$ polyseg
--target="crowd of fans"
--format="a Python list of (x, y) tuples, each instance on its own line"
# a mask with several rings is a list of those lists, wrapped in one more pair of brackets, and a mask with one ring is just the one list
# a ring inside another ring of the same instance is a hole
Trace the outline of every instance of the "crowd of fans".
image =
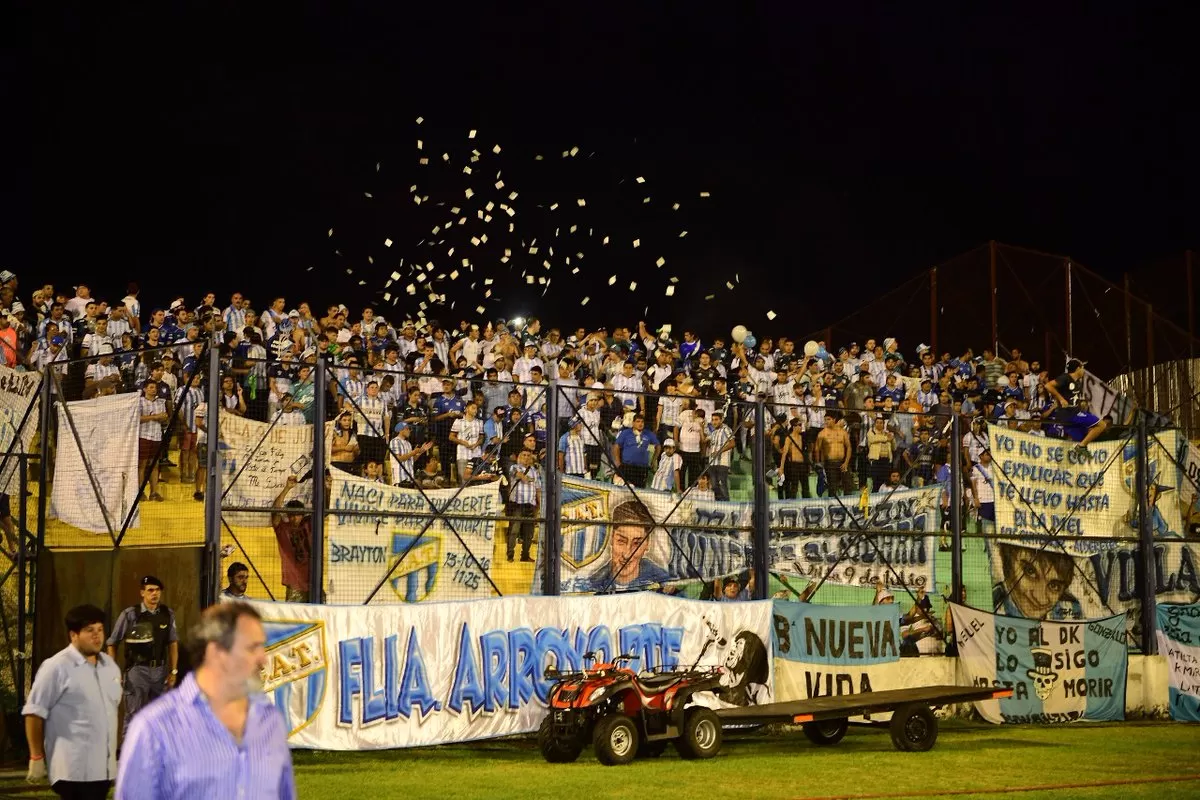
[[(801, 345), (787, 337), (703, 342), (689, 329), (676, 340), (670, 326), (561, 331), (537, 320), (461, 320), (457, 325), (385, 319), (369, 306), (353, 314), (343, 305), (328, 305), (320, 317), (305, 302), (288, 311), (285, 296), (271, 297), (260, 314), (243, 293), (234, 293), (223, 308), (211, 292), (196, 306), (177, 296), (164, 308), (142, 309), (135, 284), (118, 303), (95, 299), (85, 284), (68, 294), (48, 285), (34, 289), (23, 304), (15, 274), (0, 272), (0, 351), (7, 366), (51, 371), (67, 400), (135, 390), (143, 394), (140, 458), (148, 469), (164, 437), (179, 436), (181, 482), (195, 482), (195, 499), (202, 500), (207, 341), (219, 341), (221, 412), (281, 425), (312, 423), (316, 406), (316, 360), (323, 355), (331, 366), (326, 418), (335, 422), (330, 457), (333, 466), (385, 483), (436, 488), (498, 479), (507, 486), (524, 450), (533, 454), (534, 471), (549, 447), (563, 473), (728, 500), (730, 470), (738, 460), (750, 460), (758, 431), (764, 433), (767, 475), (781, 499), (917, 485), (946, 480), (949, 447), (962, 446), (966, 465), (985, 464), (988, 424), (1042, 433), (1042, 419), (1055, 409), (1046, 371), (1014, 349), (1005, 360), (991, 350), (936, 353), (923, 344), (906, 356), (895, 338), (848, 343), (835, 349), (824, 341)], [(948, 420), (955, 414), (968, 418), (961, 442), (950, 442)], [(558, 442), (547, 442), (550, 413), (557, 414)], [(161, 499), (153, 469), (149, 500)], [(552, 375), (559, 390), (553, 402), (548, 391)]]

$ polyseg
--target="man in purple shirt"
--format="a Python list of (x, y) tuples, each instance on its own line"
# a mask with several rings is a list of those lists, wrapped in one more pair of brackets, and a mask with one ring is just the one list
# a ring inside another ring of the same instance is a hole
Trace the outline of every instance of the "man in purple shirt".
[(175, 690), (146, 706), (132, 722), (122, 748), (115, 797), (119, 800), (154, 798), (158, 800), (227, 800), (240, 797), (294, 799), (296, 794), (284, 717), (261, 691), (260, 671), (266, 663), (265, 635), (259, 614), (248, 603), (230, 602), (208, 607), (192, 632), (189, 648), (195, 668)]

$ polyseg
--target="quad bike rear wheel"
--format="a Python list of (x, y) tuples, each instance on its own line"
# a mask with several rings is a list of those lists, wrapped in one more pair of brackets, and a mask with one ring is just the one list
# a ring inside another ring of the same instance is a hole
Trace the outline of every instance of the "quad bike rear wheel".
[(686, 711), (680, 738), (676, 742), (676, 748), (683, 759), (705, 759), (714, 757), (720, 750), (722, 742), (722, 729), (720, 720), (713, 710), (702, 707), (695, 707)]
[(583, 745), (578, 737), (570, 738), (555, 737), (551, 720), (548, 715), (540, 725), (538, 732), (538, 743), (540, 751), (547, 762), (552, 763), (570, 763), (576, 761), (583, 749)]
[(604, 717), (594, 726), (593, 745), (598, 762), (608, 766), (628, 764), (636, 757), (639, 745), (639, 735), (637, 727), (633, 720), (621, 713), (613, 713)]

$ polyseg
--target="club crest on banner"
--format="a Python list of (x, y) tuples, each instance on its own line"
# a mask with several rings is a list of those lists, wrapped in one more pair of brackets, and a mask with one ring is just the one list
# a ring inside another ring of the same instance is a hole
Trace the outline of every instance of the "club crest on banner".
[(267, 662), (261, 673), (264, 689), (285, 718), (291, 736), (312, 722), (322, 707), (328, 675), (328, 663), (325, 638), (325, 623), (321, 621), (295, 620), (264, 620)]
[(436, 589), (443, 548), (441, 534), (430, 529), (421, 534), (393, 533), (391, 554), (389, 564), (390, 583), (397, 597), (403, 602), (418, 603), (429, 597)]
[(608, 495), (603, 492), (592, 491), (564, 483), (561, 510), (563, 532), (562, 557), (574, 569), (585, 568), (606, 552), (609, 540), (609, 526), (604, 522), (595, 523), (590, 521), (607, 519), (609, 512)]

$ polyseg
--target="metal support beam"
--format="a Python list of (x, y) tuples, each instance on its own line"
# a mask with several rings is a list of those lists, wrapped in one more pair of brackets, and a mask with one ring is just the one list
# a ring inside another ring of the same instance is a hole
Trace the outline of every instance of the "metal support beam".
[(318, 354), (317, 366), (314, 375), (312, 475), (312, 515), (311, 519), (312, 541), (310, 564), (310, 603), (320, 603), (324, 600), (323, 581), (326, 497), (325, 492), (325, 474), (327, 470), (325, 459), (324, 434), (327, 415), (329, 361), (323, 354)]
[[(950, 458), (950, 509), (951, 549), (952, 599), (956, 602), (963, 603), (962, 516), (962, 436), (959, 416), (956, 414), (951, 417), (949, 454)], [(976, 598), (975, 602), (979, 605), (980, 599)]]
[(560, 557), (561, 545), (561, 477), (558, 473), (557, 466), (558, 441), (560, 436), (558, 411), (560, 402), (558, 382), (556, 376), (552, 376), (547, 390), (546, 407), (546, 448), (543, 473), (545, 477), (542, 502), (542, 514), (544, 518), (543, 535), (539, 548), (543, 569), (543, 582), (542, 591), (544, 595), (553, 596), (560, 594), (561, 561)]
[[(1064, 263), (1065, 281), (1066, 341), (1068, 357), (1072, 358), (1076, 357), (1073, 339), (1073, 298), (1072, 265), (1070, 259), (1066, 259)], [(1054, 372), (1053, 367), (1050, 372)]]
[(766, 410), (764, 401), (760, 398), (755, 403), (755, 415), (752, 472), (754, 493), (753, 528), (753, 559), (752, 568), (754, 572), (756, 588), (754, 599), (766, 599), (769, 595), (769, 575), (768, 571), (770, 536), (768, 510), (769, 496), (766, 478), (767, 468), (766, 433), (765, 416)]
[(999, 353), (998, 344), (999, 340), (998, 331), (997, 250), (997, 243), (992, 239), (989, 243), (989, 274), (991, 325), (991, 341), (993, 353)]
[(202, 571), (200, 593), (201, 604), (206, 607), (217, 601), (220, 576), (221, 505), (222, 491), (220, 468), (220, 425), (222, 406), (220, 391), (221, 380), (220, 367), (219, 334), (215, 331), (209, 343), (209, 355), (207, 367), (206, 410), (204, 417), (206, 433), (204, 520), (204, 563), (208, 569)]
[(1157, 578), (1155, 562), (1154, 538), (1150, 523), (1150, 516), (1148, 460), (1149, 444), (1146, 415), (1139, 413), (1137, 421), (1137, 442), (1136, 481), (1139, 536), (1139, 551), (1137, 585), (1140, 591), (1142, 610), (1141, 622), (1142, 634), (1141, 648), (1144, 655), (1156, 654), (1156, 610), (1155, 595)]
[[(940, 352), (938, 346), (938, 320), (939, 312), (937, 288), (937, 267), (930, 268), (930, 345), (937, 359)], [(833, 343), (828, 343), (832, 349)]]

